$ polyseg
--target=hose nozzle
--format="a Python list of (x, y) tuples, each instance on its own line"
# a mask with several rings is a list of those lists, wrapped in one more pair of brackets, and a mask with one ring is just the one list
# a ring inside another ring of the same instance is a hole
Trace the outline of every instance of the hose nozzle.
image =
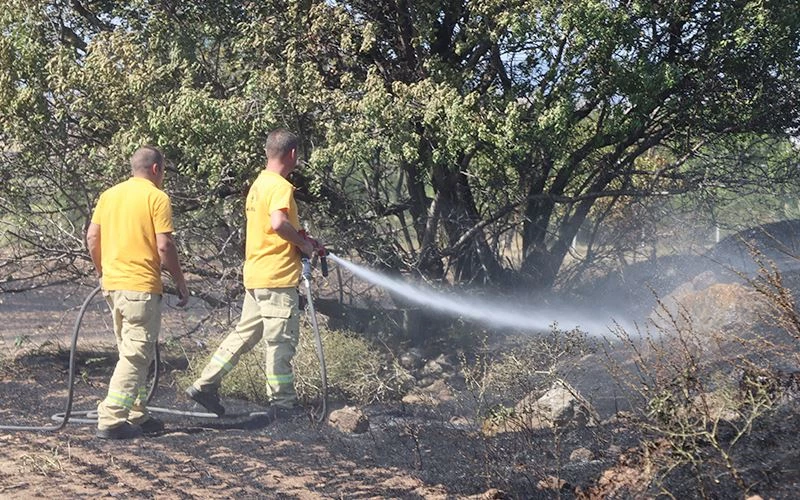
[(312, 274), (311, 262), (306, 256), (301, 259), (302, 265), (301, 277), (307, 282), (311, 280)]
[(318, 250), (318, 254), (320, 262), (320, 267), (321, 273), (323, 277), (327, 277), (328, 275), (327, 251), (324, 247)]

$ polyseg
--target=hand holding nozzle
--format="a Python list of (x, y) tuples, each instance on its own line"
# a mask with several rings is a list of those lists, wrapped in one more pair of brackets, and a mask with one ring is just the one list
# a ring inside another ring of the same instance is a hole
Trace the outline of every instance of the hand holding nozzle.
[(298, 233), (304, 241), (304, 243), (300, 249), (303, 254), (309, 257), (313, 257), (314, 253), (319, 251), (319, 249), (324, 248), (317, 240), (309, 236), (305, 230), (301, 229)]
[(320, 264), (320, 269), (323, 277), (328, 277), (327, 252), (325, 247), (317, 240), (309, 236), (305, 230), (300, 230), (299, 233), (305, 241), (309, 243), (311, 247), (311, 251), (306, 253), (305, 248), (301, 249), (305, 255), (314, 259), (319, 258)]

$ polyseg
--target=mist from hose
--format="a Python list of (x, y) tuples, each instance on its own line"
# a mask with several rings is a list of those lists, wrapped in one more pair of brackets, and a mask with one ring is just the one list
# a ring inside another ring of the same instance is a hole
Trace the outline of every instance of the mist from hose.
[(612, 329), (614, 320), (609, 316), (605, 322), (596, 314), (550, 310), (535, 310), (530, 307), (509, 307), (508, 302), (502, 303), (482, 299), (454, 297), (423, 286), (413, 285), (404, 281), (386, 276), (338, 257), (331, 253), (327, 254), (332, 260), (359, 278), (388, 290), (424, 307), (464, 317), (489, 326), (527, 331), (549, 331), (554, 323), (561, 329), (577, 328), (595, 336), (606, 336)]

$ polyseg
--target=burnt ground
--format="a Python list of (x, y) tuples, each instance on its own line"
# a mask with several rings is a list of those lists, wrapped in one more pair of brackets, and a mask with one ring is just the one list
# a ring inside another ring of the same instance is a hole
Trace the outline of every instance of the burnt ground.
[[(536, 498), (637, 498), (658, 496), (659, 487), (668, 490), (678, 498), (699, 498), (702, 483), (712, 498), (736, 498), (744, 494), (710, 447), (699, 471), (688, 464), (665, 475), (655, 474), (651, 465), (670, 460), (660, 438), (644, 435), (634, 422), (615, 417), (594, 428), (530, 431), (486, 438), (466, 419), (453, 419), (452, 408), (434, 408), (394, 403), (362, 407), (371, 422), (370, 431), (357, 436), (303, 419), (274, 423), (247, 416), (216, 421), (161, 414), (168, 428), (160, 435), (121, 442), (96, 440), (90, 424), (68, 424), (67, 429), (54, 433), (0, 432), (0, 495), (4, 498), (43, 498), (57, 491), (65, 497), (188, 498)], [(734, 461), (753, 494), (759, 493), (765, 498), (795, 498), (800, 489), (799, 407), (790, 402), (766, 417), (735, 447)], [(3, 373), (1, 420), (3, 424), (49, 425), (48, 416), (63, 410), (65, 395), (66, 356), (23, 357)], [(76, 386), (75, 409), (91, 409), (102, 396), (110, 367), (94, 367)], [(166, 380), (153, 404), (193, 410)], [(259, 409), (245, 402), (226, 400), (229, 409), (240, 413)], [(589, 457), (575, 458), (576, 449), (586, 449)], [(651, 439), (649, 447), (642, 447), (643, 438)], [(83, 357), (78, 361), (83, 367), (90, 358)]]
[[(595, 427), (569, 427), (500, 434), (490, 437), (481, 432), (481, 423), (474, 420), (468, 394), (453, 386), (454, 398), (431, 405), (391, 402), (361, 407), (371, 422), (369, 432), (354, 435), (306, 420), (272, 422), (246, 417), (218, 420), (162, 415), (167, 427), (161, 435), (120, 442), (95, 440), (93, 425), (72, 423), (59, 433), (0, 432), (0, 498), (40, 498), (60, 494), (65, 497), (196, 498), (655, 498), (669, 493), (676, 498), (742, 498), (759, 493), (763, 498), (797, 498), (800, 490), (800, 404), (792, 397), (758, 419), (752, 429), (734, 444), (734, 425), (723, 424), (717, 435), (724, 449), (730, 449), (731, 461), (727, 466), (709, 442), (699, 437), (691, 442), (694, 460), (678, 463), (679, 451), (661, 434), (649, 433), (634, 416), (623, 413), (608, 417)], [(60, 294), (57, 302), (45, 295), (40, 302), (3, 297), (0, 346), (3, 353), (18, 353), (0, 363), (0, 425), (49, 425), (51, 415), (64, 410), (68, 369), (67, 344), (75, 305), (83, 296)], [(104, 335), (102, 314), (98, 312), (79, 350), (74, 409), (92, 410), (104, 394), (115, 356)], [(154, 406), (193, 409), (178, 390), (174, 378), (182, 367), (180, 358), (166, 359)], [(165, 329), (187, 328), (204, 317), (202, 309), (191, 309), (182, 313), (166, 312)], [(259, 409), (246, 401), (224, 401), (236, 413)], [(191, 336), (180, 340), (185, 347), (198, 342)], [(730, 463), (740, 479), (732, 478)], [(25, 327), (30, 335), (19, 335)]]
[[(369, 432), (360, 435), (348, 434), (302, 419), (286, 422), (270, 422), (248, 417), (215, 420), (163, 415), (167, 428), (163, 434), (124, 442), (111, 442), (93, 439), (93, 425), (69, 424), (65, 430), (54, 433), (0, 433), (0, 494), (13, 497), (44, 497), (53, 494), (55, 484), (66, 497), (107, 496), (181, 498), (209, 497), (320, 498), (445, 498), (473, 496), (496, 486), (516, 497), (551, 497), (552, 491), (537, 489), (537, 483), (548, 476), (546, 462), (555, 462), (555, 440), (551, 432), (487, 442), (471, 425), (447, 418), (448, 412), (399, 404), (386, 404), (363, 407), (372, 424)], [(64, 356), (33, 356), (22, 358), (3, 374), (3, 402), (0, 418), (5, 425), (50, 425), (48, 416), (64, 410), (67, 361)], [(76, 388), (75, 409), (91, 409), (102, 396), (110, 367), (95, 367), (90, 375), (83, 375)], [(162, 386), (152, 405), (193, 409), (172, 387)], [(609, 433), (601, 439), (602, 446), (626, 446), (625, 437)], [(236, 413), (259, 409), (246, 402), (226, 400), (226, 405)], [(577, 434), (566, 438), (561, 445), (566, 453), (584, 444)], [(583, 473), (599, 473), (607, 457), (581, 467)], [(519, 470), (509, 475), (510, 483), (499, 485), (492, 480), (506, 468)], [(80, 366), (103, 353), (79, 359)], [(603, 431), (594, 430), (592, 439), (597, 440)], [(543, 458), (540, 469), (532, 465)]]

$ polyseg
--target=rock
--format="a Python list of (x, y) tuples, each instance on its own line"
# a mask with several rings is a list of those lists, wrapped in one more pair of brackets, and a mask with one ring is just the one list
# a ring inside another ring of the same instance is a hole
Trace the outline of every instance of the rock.
[(423, 364), (423, 355), (421, 350), (417, 348), (412, 348), (407, 351), (399, 356), (399, 361), (400, 365), (409, 370), (415, 370), (420, 368)]
[(725, 283), (709, 284), (702, 274), (695, 279), (680, 286), (661, 300), (661, 304), (650, 316), (649, 320), (658, 331), (671, 332), (677, 329), (690, 329), (699, 335), (727, 331), (735, 331), (741, 326), (750, 328), (772, 314), (772, 310), (763, 297), (755, 291), (737, 283)]
[(467, 428), (472, 425), (472, 421), (468, 418), (464, 416), (455, 416), (449, 419), (450, 424), (457, 428)]
[(443, 402), (453, 400), (453, 395), (450, 389), (443, 380), (438, 379), (432, 381), (428, 386), (421, 388), (415, 388), (408, 394), (401, 399), (405, 404), (426, 404), (435, 406)]
[(422, 390), (428, 394), (434, 399), (440, 402), (449, 401), (453, 399), (453, 395), (451, 391), (447, 385), (444, 380), (436, 380), (429, 386)]
[(481, 494), (471, 495), (463, 498), (469, 500), (502, 500), (510, 498), (504, 491), (496, 488), (491, 488)]
[(571, 387), (566, 382), (556, 381), (545, 394), (537, 399), (535, 393), (528, 395), (515, 406), (515, 413), (521, 417), (529, 429), (535, 429), (569, 425), (582, 426), (596, 426), (599, 420), (590, 404), (586, 401)]
[(586, 448), (581, 447), (572, 451), (569, 458), (570, 462), (588, 462), (594, 459), (594, 453), (590, 450)]
[(438, 375), (443, 373), (445, 368), (435, 360), (429, 360), (421, 370), (421, 374), (425, 376)]
[(489, 437), (497, 434), (566, 426), (594, 426), (598, 424), (599, 418), (594, 408), (577, 393), (573, 388), (563, 381), (557, 381), (541, 396), (535, 392), (523, 398), (507, 416), (495, 416), (485, 421), (482, 426), (482, 432)]
[(446, 354), (440, 354), (434, 361), (445, 370), (451, 371), (453, 368), (453, 364), (450, 360)]
[(505, 492), (501, 490), (495, 488), (491, 488), (482, 494), (479, 498), (482, 500), (500, 500), (508, 498)]
[(430, 404), (430, 399), (426, 397), (421, 394), (415, 392), (404, 395), (401, 400), (403, 403), (412, 405), (419, 404)]
[(741, 420), (741, 416), (738, 411), (739, 404), (732, 393), (723, 389), (695, 395), (692, 401), (691, 410), (696, 414), (713, 421), (723, 420), (730, 422)]
[(551, 475), (541, 480), (537, 484), (537, 489), (542, 490), (549, 490), (558, 491), (567, 488), (567, 482), (560, 478)]
[(346, 406), (344, 408), (331, 412), (327, 420), (331, 426), (343, 432), (358, 434), (366, 432), (369, 428), (369, 421), (362, 411), (354, 407)]

